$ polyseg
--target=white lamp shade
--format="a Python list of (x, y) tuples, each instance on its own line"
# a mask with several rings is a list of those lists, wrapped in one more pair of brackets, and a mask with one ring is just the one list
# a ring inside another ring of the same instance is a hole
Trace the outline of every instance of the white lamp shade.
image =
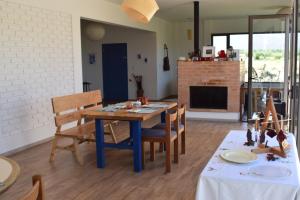
[(85, 27), (85, 33), (88, 38), (89, 39), (94, 41), (98, 41), (102, 39), (103, 38), (105, 34), (105, 30), (103, 26), (101, 24), (95, 23), (88, 23)]
[(121, 6), (124, 11), (128, 14), (128, 16), (140, 22), (146, 23), (150, 23), (149, 22), (153, 16), (157, 11), (159, 8), (155, 0), (124, 0)]
[(292, 13), (292, 8), (290, 7), (284, 7), (280, 9), (279, 9), (277, 13), (278, 14), (286, 14), (291, 15)]

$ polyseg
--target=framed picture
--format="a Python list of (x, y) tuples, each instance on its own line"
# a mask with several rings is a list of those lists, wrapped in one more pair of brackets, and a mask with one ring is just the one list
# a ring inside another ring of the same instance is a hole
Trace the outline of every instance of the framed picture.
[(240, 51), (238, 50), (233, 50), (232, 55), (233, 60), (235, 61), (239, 61), (240, 59)]
[(215, 55), (215, 47), (211, 46), (203, 46), (202, 57), (214, 57)]
[(89, 54), (89, 63), (91, 64), (95, 64), (96, 60), (95, 59), (95, 54)]

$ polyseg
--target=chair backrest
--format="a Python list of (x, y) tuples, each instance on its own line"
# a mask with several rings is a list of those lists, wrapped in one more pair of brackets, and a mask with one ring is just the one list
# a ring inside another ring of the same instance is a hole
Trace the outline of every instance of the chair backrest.
[(177, 112), (178, 111), (171, 113), (167, 113), (166, 116), (166, 128), (165, 126), (166, 133), (166, 137), (170, 137), (170, 136), (172, 129), (172, 124), (174, 124), (176, 128), (177, 126), (178, 128), (178, 123), (177, 116), (178, 118)]
[(82, 117), (81, 114), (83, 110), (90, 109), (94, 109), (97, 107), (102, 107), (101, 102), (102, 104), (102, 99), (101, 92), (100, 90), (96, 90), (94, 91), (86, 92), (52, 98), (52, 102), (53, 112), (54, 113), (56, 114), (55, 119), (55, 123), (57, 128), (60, 129), (62, 125), (72, 122), (77, 121), (77, 124), (80, 125)]
[(42, 179), (40, 175), (36, 175), (32, 177), (33, 187), (30, 191), (30, 192), (25, 195), (22, 199), (23, 200), (44, 200), (43, 183)]
[(185, 104), (182, 104), (180, 108), (177, 109), (178, 117), (179, 122), (184, 125), (186, 124), (186, 115), (185, 117), (186, 108)]

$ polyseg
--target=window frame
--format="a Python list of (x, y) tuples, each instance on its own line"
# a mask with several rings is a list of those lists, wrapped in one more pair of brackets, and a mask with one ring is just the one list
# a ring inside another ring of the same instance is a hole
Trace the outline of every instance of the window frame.
[(249, 33), (247, 32), (237, 32), (235, 33), (212, 33), (211, 36), (211, 46), (213, 46), (213, 37), (216, 36), (226, 36), (226, 40), (227, 48), (228, 49), (230, 45), (230, 35), (241, 35), (246, 34), (244, 35), (249, 35)]
[[(230, 35), (242, 35), (244, 34), (249, 36), (249, 33), (247, 32), (236, 32), (232, 33), (212, 33), (211, 36), (211, 46), (213, 46), (213, 37), (216, 36), (226, 36), (226, 40), (227, 48), (229, 48), (230, 44)], [(279, 31), (275, 31), (273, 32), (256, 32), (253, 34), (270, 34), (275, 33), (273, 34), (279, 33), (283, 33)]]

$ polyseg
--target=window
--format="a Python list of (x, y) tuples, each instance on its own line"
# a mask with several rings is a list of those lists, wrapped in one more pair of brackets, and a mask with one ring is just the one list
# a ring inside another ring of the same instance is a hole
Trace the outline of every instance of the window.
[(227, 46), (227, 36), (225, 35), (214, 35), (216, 36), (212, 36), (213, 45), (215, 48), (215, 56), (218, 56), (218, 52), (221, 50), (225, 50), (226, 52)]
[[(255, 82), (284, 82), (284, 33), (253, 33), (253, 68), (255, 75), (256, 79), (252, 80)], [(227, 50), (227, 45), (239, 50), (240, 56), (240, 60), (244, 62), (247, 70), (248, 62), (248, 43), (249, 37), (248, 33), (228, 33), (224, 34), (212, 34), (212, 43), (216, 48), (216, 57), (219, 50)], [(248, 75), (246, 70), (245, 77), (244, 81), (247, 80)]]
[(236, 49), (240, 50), (240, 59), (244, 61), (246, 61), (248, 56), (248, 34), (231, 34), (229, 35), (230, 45), (234, 48), (232, 49)]

